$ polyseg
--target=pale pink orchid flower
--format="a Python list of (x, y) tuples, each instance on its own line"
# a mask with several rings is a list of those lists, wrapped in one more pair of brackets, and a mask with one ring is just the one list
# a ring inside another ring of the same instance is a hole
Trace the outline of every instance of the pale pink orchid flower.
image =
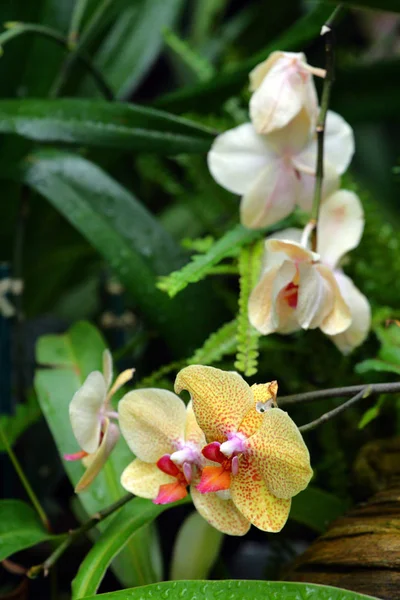
[(249, 302), (249, 319), (253, 326), (265, 336), (273, 332), (288, 333), (301, 329), (321, 328), (345, 355), (364, 341), (370, 328), (371, 314), (369, 303), (365, 296), (356, 288), (351, 280), (340, 268), (340, 262), (344, 255), (358, 245), (364, 228), (364, 217), (361, 202), (355, 193), (345, 190), (339, 190), (327, 197), (321, 206), (317, 232), (317, 253), (313, 252), (302, 244), (303, 231), (296, 229), (287, 229), (268, 238), (265, 243), (264, 266), (258, 283), (251, 294)]
[(118, 376), (112, 386), (113, 372), (112, 355), (106, 349), (103, 353), (103, 373), (97, 370), (90, 373), (83, 384), (74, 395), (69, 406), (69, 413), (72, 429), (81, 450), (76, 453), (64, 455), (65, 460), (71, 461), (81, 459), (87, 469), (76, 486), (75, 492), (80, 493), (88, 487), (98, 474), (110, 455), (118, 440), (120, 434), (118, 425), (111, 421), (118, 419), (118, 413), (112, 409), (111, 400), (114, 394), (133, 377), (134, 369), (125, 370)]
[(250, 116), (256, 132), (260, 134), (267, 134), (285, 126), (303, 110), (309, 122), (309, 127), (315, 127), (318, 111), (318, 99), (313, 79), (313, 75), (324, 77), (327, 71), (308, 65), (304, 53), (298, 53), (277, 51), (272, 53), (268, 58), (253, 69), (250, 74), (250, 89), (253, 93), (250, 100)]
[[(314, 129), (310, 127), (308, 115), (303, 108), (286, 126), (267, 135), (258, 134), (253, 123), (246, 123), (217, 136), (208, 154), (208, 165), (211, 175), (222, 187), (241, 196), (240, 212), (242, 225), (252, 229), (258, 229), (274, 224), (292, 213), (296, 205), (307, 211), (311, 211), (317, 154), (317, 143)], [(327, 195), (338, 186), (338, 177), (346, 171), (354, 152), (354, 136), (350, 125), (337, 113), (328, 110), (326, 124), (324, 146), (324, 167), (326, 175), (324, 185), (324, 194)]]

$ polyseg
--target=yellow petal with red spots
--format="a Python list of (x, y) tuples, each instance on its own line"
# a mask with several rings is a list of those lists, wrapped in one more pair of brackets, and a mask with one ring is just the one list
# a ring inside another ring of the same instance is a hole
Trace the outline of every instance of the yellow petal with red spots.
[(92, 482), (101, 470), (108, 458), (117, 442), (120, 434), (118, 427), (110, 422), (108, 418), (106, 418), (103, 427), (103, 435), (101, 443), (95, 453), (87, 455), (82, 461), (87, 468), (85, 472), (75, 487), (75, 492), (79, 493), (85, 490)]
[(176, 483), (176, 478), (166, 474), (159, 469), (155, 464), (143, 462), (139, 459), (136, 459), (126, 467), (121, 476), (121, 485), (128, 491), (140, 497), (150, 499), (156, 498), (159, 492), (160, 486), (173, 483), (172, 484)]
[(250, 389), (253, 394), (254, 401), (252, 409), (247, 412), (239, 428), (240, 432), (248, 436), (253, 435), (260, 427), (263, 421), (263, 415), (265, 411), (270, 408), (271, 403), (276, 404), (276, 398), (278, 387), (277, 381), (273, 381), (265, 384), (253, 384)]
[(261, 476), (254, 461), (250, 460), (246, 457), (242, 457), (239, 462), (239, 471), (237, 475), (232, 478), (231, 487), (230, 489), (232, 500), (240, 512), (255, 526), (263, 531), (272, 532), (279, 532), (285, 524), (289, 515), (291, 503), (291, 499), (281, 499), (274, 496), (269, 490), (265, 482)]
[(183, 369), (178, 373), (175, 383), (175, 390), (178, 394), (182, 389), (190, 392), (193, 403), (193, 408), (198, 424), (205, 434), (208, 441), (224, 441), (229, 433), (235, 433), (248, 410), (252, 409), (254, 402), (253, 396), (248, 385), (238, 373), (224, 371), (212, 367), (197, 365), (192, 365)]
[(231, 499), (223, 499), (216, 493), (201, 494), (192, 484), (190, 491), (194, 505), (200, 514), (209, 524), (225, 534), (237, 536), (242, 536), (246, 534), (250, 527), (250, 523), (237, 509)]
[(290, 498), (306, 488), (313, 474), (310, 464), (310, 458), (309, 453), (299, 430), (287, 413), (277, 408), (271, 408), (264, 413), (262, 425), (257, 432), (246, 441), (246, 445), (249, 455), (261, 474), (270, 492), (279, 498)]
[(222, 466), (205, 466), (202, 471), (200, 483), (196, 487), (197, 490), (202, 493), (207, 493), (220, 491), (229, 489), (231, 481), (231, 473)]

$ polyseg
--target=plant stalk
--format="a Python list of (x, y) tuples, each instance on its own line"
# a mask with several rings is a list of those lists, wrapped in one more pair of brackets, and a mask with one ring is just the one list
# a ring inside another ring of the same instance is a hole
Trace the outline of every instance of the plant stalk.
[(373, 395), (385, 393), (400, 393), (400, 382), (393, 382), (389, 383), (365, 384), (319, 390), (297, 394), (282, 396), (279, 400), (279, 407), (298, 403), (324, 399), (331, 399), (339, 397), (345, 397), (352, 396), (363, 390), (367, 387), (371, 390), (369, 395)]

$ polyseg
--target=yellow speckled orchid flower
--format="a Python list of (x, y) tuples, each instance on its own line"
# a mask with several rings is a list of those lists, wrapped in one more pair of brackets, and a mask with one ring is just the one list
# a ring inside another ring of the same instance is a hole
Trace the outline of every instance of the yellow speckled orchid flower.
[(276, 407), (277, 382), (249, 386), (238, 373), (223, 371), (212, 367), (192, 365), (181, 370), (176, 377), (175, 391), (188, 390), (191, 395), (195, 415), (200, 428), (204, 431), (208, 444), (203, 450), (203, 455), (220, 465), (205, 468), (198, 488), (206, 497), (208, 492), (229, 488), (232, 500), (244, 517), (261, 530), (272, 532), (280, 531), (288, 519), (291, 503), (291, 498), (307, 487), (312, 475), (308, 450), (297, 427), (287, 413)]
[(167, 390), (151, 388), (132, 391), (125, 395), (118, 407), (121, 432), (130, 448), (136, 457), (131, 464), (126, 467), (121, 477), (121, 484), (128, 491), (141, 497), (152, 499), (155, 504), (166, 504), (186, 497), (189, 484), (194, 505), (199, 512), (212, 526), (229, 535), (245, 535), (251, 524), (237, 509), (227, 494), (201, 494), (196, 488), (206, 461), (201, 452), (206, 440), (196, 421), (191, 404), (187, 407), (179, 397)]
[(88, 487), (100, 471), (117, 442), (119, 437), (119, 427), (110, 420), (118, 418), (118, 414), (111, 408), (111, 398), (124, 384), (132, 378), (134, 370), (130, 369), (126, 370), (119, 375), (112, 386), (113, 371), (112, 358), (109, 351), (105, 350), (103, 354), (103, 373), (97, 370), (90, 373), (81, 387), (74, 395), (69, 407), (69, 415), (74, 435), (82, 450), (76, 453), (63, 455), (65, 459), (70, 461), (82, 459), (84, 465), (87, 469), (75, 488), (76, 493), (81, 492)]

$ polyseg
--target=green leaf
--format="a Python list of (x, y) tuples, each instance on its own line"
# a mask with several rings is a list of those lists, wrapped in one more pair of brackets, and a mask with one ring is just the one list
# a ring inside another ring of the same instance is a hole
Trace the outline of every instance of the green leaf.
[(180, 270), (171, 273), (167, 277), (162, 277), (157, 285), (158, 288), (168, 293), (171, 298), (187, 287), (191, 283), (195, 283), (206, 277), (211, 272), (213, 267), (222, 261), (223, 259), (237, 255), (239, 248), (244, 245), (260, 237), (260, 233), (246, 229), (242, 225), (238, 225), (233, 229), (229, 231), (221, 238), (216, 242), (212, 246), (206, 253), (202, 254), (194, 255), (189, 263)]
[(196, 580), (206, 578), (217, 559), (224, 535), (209, 524), (200, 514), (195, 511), (187, 517), (180, 529), (174, 547), (171, 568), (171, 572), (170, 579), (176, 580), (184, 578), (191, 580)]
[(378, 417), (381, 409), (385, 401), (385, 396), (380, 396), (377, 402), (364, 413), (358, 424), (358, 429), (362, 429), (366, 427), (370, 423)]
[(101, 100), (72, 99), (46, 99), (0, 100), (0, 132), (16, 134), (32, 140), (47, 142), (62, 142), (74, 144), (164, 153), (166, 154), (207, 152), (215, 135), (214, 131), (191, 121), (160, 111), (131, 104), (111, 103)]
[(164, 600), (165, 598), (189, 600), (241, 600), (328, 600), (378, 600), (368, 596), (346, 590), (332, 587), (307, 583), (254, 581), (233, 580), (235, 581), (205, 581), (199, 582), (191, 581), (165, 582), (155, 585), (103, 594), (85, 598), (87, 600)]
[(249, 377), (257, 373), (258, 355), (258, 342), (260, 335), (257, 331), (251, 324), (249, 320), (248, 307), (250, 295), (258, 280), (261, 267), (261, 262), (264, 246), (263, 240), (249, 246), (242, 248), (239, 257), (240, 286), (239, 303), (239, 310), (237, 318), (237, 355), (235, 367)]
[(371, 371), (382, 372), (388, 372), (393, 373), (400, 374), (400, 366), (388, 363), (378, 359), (368, 359), (356, 365), (355, 370), (357, 374), (363, 374)]
[[(0, 425), (6, 432), (8, 441), (11, 446), (16, 442), (22, 433), (40, 418), (41, 412), (36, 398), (34, 394), (30, 393), (27, 399), (27, 402), (23, 404), (18, 404), (14, 415), (0, 415)], [(4, 445), (0, 439), (0, 452), (5, 450)]]
[(381, 344), (377, 359), (368, 359), (356, 365), (355, 370), (358, 373), (362, 374), (369, 371), (388, 372), (400, 374), (400, 326), (393, 324), (389, 326), (378, 326), (375, 328), (375, 332)]
[(189, 364), (199, 364), (210, 365), (220, 360), (226, 355), (232, 354), (236, 351), (237, 343), (237, 324), (236, 320), (234, 320), (225, 324), (215, 332), (210, 335), (204, 343), (187, 362)]
[[(78, 447), (69, 422), (69, 404), (73, 395), (82, 384), (89, 373), (102, 368), (102, 353), (106, 346), (98, 330), (87, 322), (78, 322), (64, 335), (47, 335), (40, 338), (36, 348), (36, 362), (43, 366), (36, 371), (34, 384), (38, 399), (62, 460), (65, 454), (77, 451)], [(103, 469), (90, 487), (83, 493), (78, 496), (87, 514), (91, 515), (116, 501), (123, 495), (124, 491), (120, 483), (120, 476), (123, 470), (132, 459), (132, 454), (121, 437), (118, 443)], [(115, 565), (115, 569), (125, 585), (143, 584), (158, 580), (158, 576), (153, 570), (153, 566), (149, 560), (148, 543), (149, 535), (142, 531), (135, 540), (131, 541)], [(79, 460), (72, 462), (63, 461), (66, 472), (74, 487), (85, 470)], [(97, 527), (103, 529), (108, 525), (106, 520)]]
[[(398, 0), (341, 0), (340, 4), (352, 6), (360, 8), (374, 9), (378, 11), (383, 11), (400, 12), (400, 4)], [(335, 5), (340, 3), (335, 1)]]
[(187, 68), (194, 74), (199, 81), (205, 81), (210, 79), (215, 74), (215, 70), (211, 63), (206, 60), (191, 48), (189, 44), (176, 35), (172, 30), (164, 30), (164, 38), (167, 45)]
[(332, 494), (313, 486), (310, 486), (292, 499), (292, 504), (290, 514), (290, 518), (309, 527), (318, 533), (322, 533), (326, 530), (329, 523), (345, 513), (348, 507), (346, 503)]
[(157, 275), (162, 275), (181, 265), (184, 259), (180, 248), (152, 215), (125, 189), (94, 164), (77, 155), (53, 150), (33, 152), (22, 165), (22, 176), (24, 183), (49, 200), (53, 206), (81, 232), (92, 245), (108, 262), (144, 316), (152, 325), (157, 327), (175, 354), (189, 353), (215, 325), (217, 302), (208, 312), (198, 309), (213, 293), (205, 288), (189, 290), (187, 294), (173, 302), (155, 288)]
[(218, 107), (225, 100), (231, 96), (237, 94), (243, 86), (247, 83), (250, 70), (268, 57), (270, 53), (276, 50), (288, 50), (302, 49), (307, 42), (318, 37), (322, 26), (332, 12), (332, 7), (324, 4), (318, 4), (315, 8), (297, 22), (264, 49), (255, 55), (224, 72), (218, 74), (210, 80), (204, 83), (200, 83), (166, 95), (157, 100), (156, 105), (177, 112), (209, 110), (213, 107)]
[(22, 550), (51, 539), (56, 539), (56, 536), (51, 535), (43, 526), (35, 511), (30, 506), (19, 500), (0, 500), (0, 562), (13, 554)]
[[(105, 530), (82, 562), (76, 577), (72, 582), (73, 600), (85, 597), (96, 592), (108, 567), (113, 559), (129, 541), (133, 535), (146, 525), (150, 523), (161, 513), (175, 505), (156, 505), (149, 500), (141, 498), (135, 498), (121, 509)], [(190, 502), (189, 496), (184, 502)]]

